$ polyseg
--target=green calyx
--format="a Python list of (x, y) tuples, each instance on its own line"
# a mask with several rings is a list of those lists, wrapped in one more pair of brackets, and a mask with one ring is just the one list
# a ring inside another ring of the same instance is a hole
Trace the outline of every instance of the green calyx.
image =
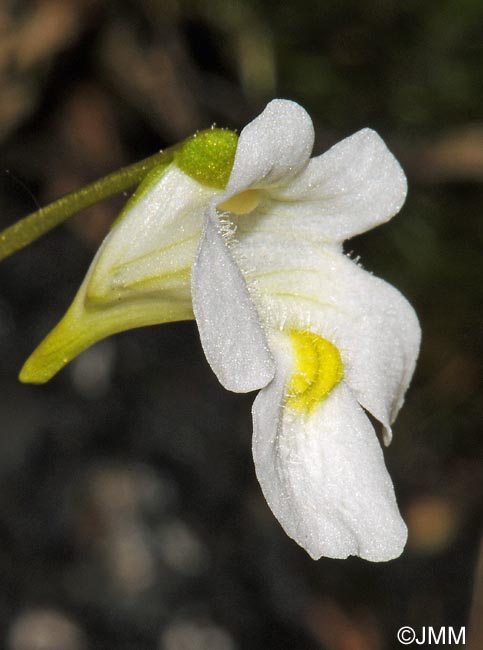
[(174, 163), (185, 173), (197, 181), (206, 186), (221, 190), (226, 187), (233, 165), (239, 136), (234, 132), (227, 129), (213, 128), (199, 132), (187, 139), (179, 149), (174, 152)]
[(238, 140), (237, 134), (227, 129), (212, 128), (199, 132), (185, 141), (138, 162), (116, 171), (88, 185), (61, 198), (29, 215), (0, 232), (0, 261), (26, 246), (75, 214), (118, 193), (140, 186), (119, 216), (118, 221), (143, 196), (162, 175), (173, 161), (185, 173), (207, 187), (218, 189), (224, 189), (228, 181), (233, 164)]
[(173, 162), (186, 174), (195, 180), (208, 187), (221, 190), (225, 188), (232, 169), (238, 141), (238, 135), (234, 132), (227, 129), (211, 128), (197, 133), (190, 137), (172, 151), (172, 155), (148, 173), (111, 226), (114, 227), (132, 208), (137, 202), (143, 198), (160, 179)]

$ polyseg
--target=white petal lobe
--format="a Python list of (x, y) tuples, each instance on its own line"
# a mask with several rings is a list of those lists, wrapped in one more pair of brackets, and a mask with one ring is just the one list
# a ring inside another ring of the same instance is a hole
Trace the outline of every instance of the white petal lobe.
[(401, 293), (389, 284), (365, 271), (340, 252), (285, 236), (274, 237), (259, 232), (240, 235), (239, 250), (250, 270), (249, 281), (256, 282), (259, 312), (274, 328), (284, 324), (300, 329), (309, 329), (334, 343), (340, 350), (345, 369), (345, 381), (362, 406), (383, 424), (386, 443), (390, 442), (390, 427), (403, 403), (405, 393), (413, 374), (419, 350), (421, 332), (414, 310)]
[(254, 429), (253, 452), (257, 475), (269, 505), (286, 532), (315, 559), (325, 556), (341, 559), (353, 554), (372, 561), (386, 561), (399, 556), (405, 545), (407, 532), (398, 510), (391, 481), (384, 464), (383, 454), (371, 425), (344, 382), (338, 385), (312, 414), (304, 417), (282, 406), (286, 381), (282, 362), (275, 380), (258, 395), (253, 407)]
[(299, 105), (292, 101), (278, 99), (270, 102), (262, 113), (245, 127), (240, 134), (234, 165), (226, 190), (220, 201), (251, 187), (263, 187), (275, 184), (281, 181), (285, 184), (290, 177), (300, 171), (307, 163), (313, 147), (314, 133), (312, 122), (306, 111)]
[(258, 217), (253, 214), (251, 227), (280, 232), (292, 231), (315, 240), (329, 242), (339, 242), (377, 226), (387, 221), (399, 211), (404, 201), (407, 190), (406, 178), (399, 164), (378, 134), (370, 129), (363, 129), (333, 146), (330, 150), (318, 157), (311, 159), (305, 169), (289, 183), (273, 189), (270, 204), (263, 206)]
[(274, 372), (274, 363), (255, 307), (252, 301), (242, 274), (235, 262), (219, 230), (217, 217), (212, 213), (206, 220), (197, 255), (192, 270), (192, 291), (193, 307), (199, 330), (202, 345), (207, 359), (222, 385), (229, 390), (236, 392), (247, 392), (263, 387), (272, 379)]

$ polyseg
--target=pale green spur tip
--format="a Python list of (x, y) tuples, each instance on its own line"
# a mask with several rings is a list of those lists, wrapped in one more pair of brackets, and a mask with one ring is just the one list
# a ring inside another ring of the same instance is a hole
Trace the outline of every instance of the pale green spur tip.
[(220, 190), (224, 189), (228, 182), (233, 165), (238, 141), (238, 135), (229, 129), (212, 128), (200, 132), (187, 139), (174, 155), (175, 164), (185, 173), (203, 185)]
[[(189, 290), (190, 268), (186, 268), (186, 274), (177, 278), (181, 284), (177, 290), (153, 291), (143, 285), (139, 285), (133, 294), (122, 298), (114, 299), (114, 294), (109, 294), (108, 299), (97, 301), (89, 293), (90, 280), (98, 262), (94, 261), (93, 265), (71, 306), (61, 321), (38, 346), (23, 366), (19, 377), (22, 382), (40, 384), (46, 382), (84, 350), (103, 338), (122, 331), (138, 327), (182, 320), (192, 319), (193, 315)], [(225, 188), (231, 173), (238, 141), (237, 134), (229, 130), (213, 128), (198, 133), (171, 150), (150, 169), (112, 226), (110, 236), (112, 236), (120, 222), (139, 205), (174, 165), (184, 174), (205, 187), (209, 195)], [(205, 200), (197, 193), (197, 201)], [(153, 275), (156, 279), (156, 269), (152, 269)]]
[(121, 302), (104, 307), (97, 307), (86, 304), (85, 287), (87, 283), (83, 283), (72, 305), (62, 319), (40, 344), (26, 361), (19, 374), (20, 381), (24, 383), (42, 384), (48, 381), (77, 356), (86, 349), (102, 339), (120, 332), (139, 327), (183, 320), (191, 320), (193, 316), (190, 299), (173, 301), (168, 298), (136, 300)]

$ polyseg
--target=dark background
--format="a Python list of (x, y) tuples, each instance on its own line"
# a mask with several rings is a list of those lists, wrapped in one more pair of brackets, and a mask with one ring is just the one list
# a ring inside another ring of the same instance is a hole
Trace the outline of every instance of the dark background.
[[(483, 4), (478, 0), (237, 2), (224, 0), (4, 1), (0, 3), (0, 227), (120, 166), (133, 162), (212, 124), (240, 129), (274, 97), (292, 98), (306, 107), (316, 123), (316, 154), (365, 125), (377, 129), (406, 168), (410, 189), (405, 208), (391, 223), (347, 243), (369, 269), (397, 286), (414, 305), (422, 321), (423, 343), (418, 370), (395, 428), (395, 441), (385, 454), (411, 538), (401, 559), (382, 565), (355, 559), (313, 561), (284, 534), (263, 500), (252, 466), (250, 408), (253, 397), (224, 392), (205, 363), (194, 322), (148, 328), (119, 335), (90, 349), (45, 387), (22, 386), (15, 378), (24, 360), (67, 308), (103, 235), (125, 199), (121, 196), (91, 209), (0, 265), (0, 646), (13, 650), (381, 650), (401, 647), (395, 636), (400, 626), (460, 626), (468, 623), (481, 525), (482, 320), (483, 78)], [(475, 627), (474, 650), (483, 646)]]

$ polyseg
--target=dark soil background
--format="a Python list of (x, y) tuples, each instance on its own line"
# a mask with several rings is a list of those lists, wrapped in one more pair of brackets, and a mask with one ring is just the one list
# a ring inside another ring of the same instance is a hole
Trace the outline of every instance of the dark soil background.
[[(342, 1), (152, 0), (4, 0), (0, 4), (0, 227), (116, 168), (142, 158), (212, 123), (240, 129), (274, 96), (297, 100), (313, 115), (317, 136), (315, 154), (365, 125), (377, 129), (405, 167), (411, 188), (405, 208), (391, 223), (347, 243), (368, 268), (400, 288), (419, 311), (424, 337), (419, 366), (386, 457), (411, 537), (403, 557), (387, 564), (323, 559), (315, 563), (284, 534), (263, 500), (253, 469), (250, 449), (252, 396), (231, 395), (219, 386), (203, 356), (193, 322), (130, 331), (96, 345), (44, 387), (24, 386), (15, 379), (23, 361), (68, 307), (97, 247), (126, 197), (117, 197), (84, 213), (0, 265), (0, 647), (12, 650), (382, 650), (401, 647), (395, 636), (399, 626), (468, 626), (473, 586), (483, 579), (476, 571), (482, 508), (482, 401), (483, 87), (483, 4), (477, 0)], [(474, 609), (473, 650), (483, 647), (483, 610)]]

